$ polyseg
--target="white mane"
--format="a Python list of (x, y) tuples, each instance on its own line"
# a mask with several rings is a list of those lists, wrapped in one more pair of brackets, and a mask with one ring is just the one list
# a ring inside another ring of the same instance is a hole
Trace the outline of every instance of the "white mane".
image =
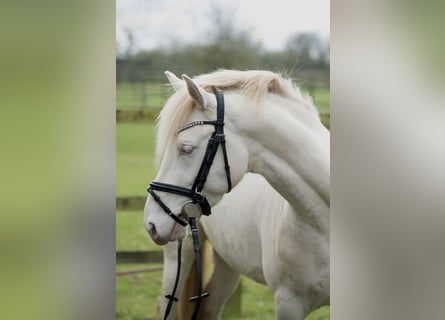
[[(317, 112), (310, 97), (302, 95), (298, 87), (294, 85), (291, 79), (284, 78), (282, 75), (268, 71), (253, 70), (249, 71), (229, 70), (219, 70), (212, 73), (203, 74), (194, 78), (195, 82), (209, 92), (212, 92), (212, 86), (223, 91), (238, 91), (252, 101), (257, 108), (259, 101), (267, 94), (276, 94), (312, 109)], [(190, 116), (194, 106), (194, 102), (185, 88), (178, 91), (170, 97), (159, 115), (158, 120), (156, 152), (156, 156), (158, 163), (166, 149), (170, 147), (175, 141), (176, 133), (185, 123)]]

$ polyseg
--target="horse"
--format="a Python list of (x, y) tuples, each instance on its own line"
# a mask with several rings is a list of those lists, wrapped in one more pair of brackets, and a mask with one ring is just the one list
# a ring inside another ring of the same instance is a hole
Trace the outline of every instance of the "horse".
[[(199, 169), (197, 164), (206, 151), (206, 138), (212, 133), (208, 126), (200, 125), (185, 127), (190, 130), (181, 130), (186, 123), (202, 124), (215, 118), (217, 104), (215, 96), (209, 92), (214, 87), (223, 91), (226, 104), (225, 134), (227, 143), (227, 154), (216, 153), (215, 162), (226, 163), (226, 156), (231, 166), (231, 181), (235, 187), (247, 172), (257, 173), (263, 176), (271, 186), (265, 194), (272, 194), (274, 189), (288, 203), (286, 212), (293, 212), (293, 216), (298, 216), (301, 223), (294, 221), (292, 230), (302, 225), (314, 231), (324, 241), (322, 246), (323, 258), (315, 260), (323, 271), (318, 276), (318, 281), (307, 288), (296, 291), (288, 286), (273, 285), (277, 319), (302, 319), (307, 312), (309, 297), (328, 290), (329, 286), (329, 171), (329, 132), (322, 124), (310, 98), (303, 96), (290, 80), (269, 71), (252, 71), (220, 70), (213, 73), (201, 75), (194, 80), (183, 74), (183, 81), (170, 73), (165, 73), (176, 91), (163, 108), (158, 123), (156, 153), (162, 162), (156, 179), (175, 185), (190, 186)], [(160, 245), (186, 237), (186, 230), (169, 217), (152, 198), (148, 196), (144, 212), (144, 224), (152, 239)], [(227, 172), (222, 165), (214, 165), (208, 174), (207, 182), (202, 191), (206, 196), (210, 206), (215, 206), (222, 198), (227, 189), (226, 180)], [(183, 215), (184, 196), (170, 193), (162, 193), (162, 201), (168, 205), (177, 220)], [(270, 242), (264, 247), (271, 247), (275, 243), (275, 253), (289, 253), (292, 243)], [(248, 275), (266, 281), (266, 272), (251, 273), (247, 270)], [(223, 214), (216, 215), (202, 219), (204, 225), (211, 219), (224, 218)], [(207, 234), (217, 239), (213, 234), (215, 230), (209, 223), (206, 228)], [(310, 274), (304, 272), (295, 275), (295, 279), (310, 278)], [(237, 224), (242, 211), (237, 214), (231, 224)], [(272, 226), (264, 232), (276, 232)], [(271, 210), (268, 215), (281, 215)], [(251, 197), (250, 191), (243, 197)], [(239, 246), (241, 242), (231, 238)], [(314, 245), (309, 243), (308, 251)]]

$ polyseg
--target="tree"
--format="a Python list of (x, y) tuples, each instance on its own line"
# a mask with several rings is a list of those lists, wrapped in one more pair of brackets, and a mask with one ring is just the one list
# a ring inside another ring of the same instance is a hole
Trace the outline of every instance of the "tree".
[(213, 3), (208, 15), (209, 19), (209, 27), (208, 37), (209, 41), (203, 47), (202, 56), (203, 62), (208, 70), (220, 68), (232, 68), (245, 69), (258, 67), (260, 60), (261, 44), (252, 38), (252, 31), (240, 28), (236, 19), (236, 9), (225, 7)]
[(318, 34), (310, 32), (312, 33), (300, 33), (290, 36), (287, 41), (285, 50), (290, 56), (294, 57), (303, 68), (307, 68), (324, 69), (328, 66), (329, 62), (329, 46), (322, 40)]

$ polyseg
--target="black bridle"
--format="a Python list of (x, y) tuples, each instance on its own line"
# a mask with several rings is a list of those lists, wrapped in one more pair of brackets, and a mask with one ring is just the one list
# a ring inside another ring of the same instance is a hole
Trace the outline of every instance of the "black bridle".
[[(189, 301), (197, 303), (191, 319), (196, 319), (200, 304), (201, 299), (207, 297), (209, 293), (202, 293), (202, 276), (199, 249), (199, 238), (196, 220), (202, 214), (207, 215), (211, 215), (211, 208), (206, 197), (202, 193), (208, 175), (219, 147), (221, 145), (228, 188), (229, 193), (232, 187), (230, 169), (226, 149), (224, 129), (224, 113), (225, 109), (223, 92), (213, 87), (217, 102), (217, 119), (214, 121), (197, 121), (189, 123), (177, 131), (177, 134), (183, 131), (198, 125), (213, 125), (215, 129), (208, 141), (207, 147), (199, 170), (191, 189), (175, 185), (152, 181), (147, 190), (153, 198), (168, 215), (176, 222), (183, 226), (190, 225), (192, 233), (198, 282), (197, 285), (198, 292), (197, 296), (190, 298)], [(181, 213), (185, 215), (188, 221), (185, 221), (172, 212), (170, 208), (162, 201), (160, 197), (155, 191), (171, 193), (187, 197), (192, 199), (185, 203)], [(169, 301), (163, 319), (167, 319), (169, 313), (173, 302), (178, 300), (175, 296), (180, 273), (182, 241), (178, 240), (178, 268), (175, 282), (172, 294), (166, 295), (166, 297)]]
[(187, 222), (183, 220), (173, 213), (170, 209), (154, 191), (158, 191), (176, 194), (190, 198), (192, 202), (196, 204), (200, 207), (202, 214), (207, 215), (211, 215), (211, 208), (206, 198), (202, 193), (208, 175), (218, 149), (219, 145), (222, 147), (225, 169), (229, 192), (232, 188), (231, 181), (230, 167), (228, 163), (228, 159), (226, 149), (224, 129), (224, 97), (222, 92), (214, 88), (214, 92), (216, 96), (217, 104), (217, 119), (214, 121), (196, 121), (188, 124), (177, 131), (177, 134), (183, 131), (198, 125), (214, 125), (215, 129), (208, 141), (207, 147), (200, 168), (191, 189), (175, 185), (160, 182), (152, 181), (147, 190), (155, 200), (169, 216), (182, 226), (186, 226)]

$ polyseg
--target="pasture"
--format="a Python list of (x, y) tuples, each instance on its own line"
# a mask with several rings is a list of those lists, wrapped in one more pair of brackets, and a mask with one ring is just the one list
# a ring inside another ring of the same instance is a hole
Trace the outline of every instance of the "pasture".
[[(117, 123), (116, 130), (116, 196), (146, 196), (146, 189), (149, 182), (155, 177), (156, 171), (154, 164), (154, 139), (155, 125), (151, 123)], [(161, 290), (161, 271), (120, 276), (116, 280), (116, 319), (129, 320), (155, 319), (157, 298)], [(143, 225), (143, 211), (116, 211), (116, 250), (163, 250), (160, 246), (155, 245), (146, 232)], [(172, 92), (168, 86), (160, 84), (143, 84), (117, 83), (117, 109), (133, 109), (148, 108), (158, 110), (164, 104), (165, 100)], [(242, 314), (240, 319), (274, 319), (273, 297), (268, 288), (243, 276), (241, 302)], [(313, 95), (315, 103), (322, 113), (329, 112), (329, 89), (324, 88), (314, 91)], [(324, 320), (329, 319), (329, 307), (324, 307), (307, 316), (307, 320)], [(122, 264), (115, 267), (117, 271), (141, 268), (146, 266), (131, 264)], [(236, 318), (226, 316), (222, 319), (231, 320)]]

